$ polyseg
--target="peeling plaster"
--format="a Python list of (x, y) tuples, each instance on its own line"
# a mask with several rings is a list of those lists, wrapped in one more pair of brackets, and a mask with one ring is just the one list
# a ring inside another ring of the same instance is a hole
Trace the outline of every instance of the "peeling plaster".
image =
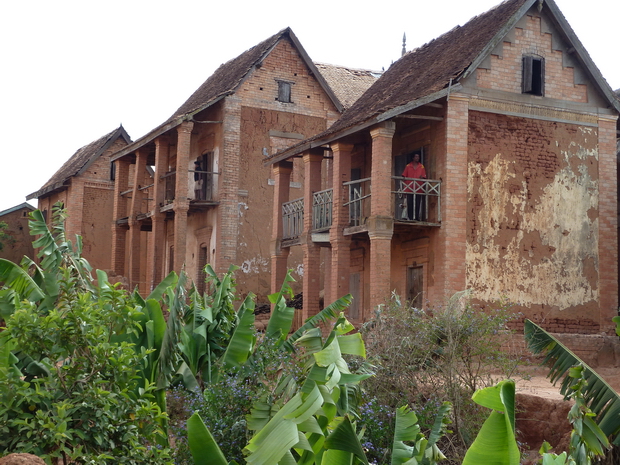
[(270, 263), (269, 260), (259, 256), (248, 260), (246, 260), (242, 263), (240, 268), (242, 272), (246, 274), (253, 273), (264, 273), (270, 271), (269, 266)]
[[(470, 205), (476, 194), (480, 208), (472, 210), (476, 217), (476, 228), (466, 250), (468, 288), (473, 288), (477, 298), (491, 302), (503, 297), (524, 306), (539, 304), (554, 306), (562, 310), (599, 299), (598, 282), (598, 181), (591, 177), (584, 162), (590, 157), (598, 158), (597, 150), (586, 150), (572, 143), (567, 151), (560, 152), (564, 159), (563, 166), (542, 190), (539, 198), (528, 199), (528, 184), (519, 173), (517, 164), (498, 153), (485, 168), (475, 162), (470, 162), (468, 169), (468, 193)], [(571, 168), (571, 160), (577, 168), (575, 173)], [(514, 186), (510, 193), (509, 182)], [(520, 188), (514, 189), (515, 182)], [(575, 156), (579, 161), (575, 165)]]
[(238, 215), (240, 218), (243, 217), (244, 213), (244, 211), (249, 209), (248, 205), (244, 202), (238, 202)]

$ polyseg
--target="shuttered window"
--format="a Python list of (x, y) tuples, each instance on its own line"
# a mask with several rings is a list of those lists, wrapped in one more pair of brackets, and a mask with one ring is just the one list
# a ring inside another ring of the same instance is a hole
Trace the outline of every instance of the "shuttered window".
[(287, 81), (277, 81), (278, 85), (278, 94), (277, 101), (284, 103), (292, 103), (291, 96), (291, 87), (292, 83)]
[(540, 96), (544, 95), (544, 60), (542, 57), (530, 56), (523, 56), (523, 63), (522, 92)]

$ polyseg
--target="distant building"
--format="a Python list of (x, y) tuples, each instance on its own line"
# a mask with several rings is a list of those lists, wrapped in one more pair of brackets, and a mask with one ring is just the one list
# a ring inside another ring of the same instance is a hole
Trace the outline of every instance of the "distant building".
[(0, 222), (6, 223), (8, 227), (2, 231), (10, 236), (10, 239), (3, 241), (3, 246), (0, 252), (0, 257), (19, 264), (24, 256), (34, 258), (34, 251), (32, 245), (33, 237), (29, 235), (28, 218), (29, 213), (36, 209), (28, 203), (23, 203), (0, 212)]
[(110, 231), (112, 223), (114, 183), (114, 170), (110, 159), (112, 154), (131, 142), (130, 137), (122, 126), (120, 127), (111, 132), (81, 148), (38, 190), (28, 195), (27, 199), (38, 199), (38, 207), (49, 222), (51, 216), (52, 206), (58, 202), (62, 202), (67, 212), (66, 230), (67, 238), (73, 241), (77, 233), (83, 238), (83, 256), (88, 259), (93, 268), (107, 270), (111, 269), (110, 254), (112, 244)]

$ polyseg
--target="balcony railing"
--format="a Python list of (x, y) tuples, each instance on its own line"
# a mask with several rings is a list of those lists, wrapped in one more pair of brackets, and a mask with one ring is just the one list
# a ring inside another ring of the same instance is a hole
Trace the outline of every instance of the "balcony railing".
[(194, 191), (189, 193), (189, 196), (196, 201), (210, 201), (214, 200), (215, 194), (215, 188), (217, 177), (219, 173), (215, 172), (206, 171), (190, 170), (189, 172), (194, 180)]
[(440, 202), (441, 190), (441, 181), (437, 180), (406, 178), (393, 176), (395, 189), (392, 193), (394, 198), (394, 219), (397, 221), (437, 224), (441, 223), (441, 206)]
[(165, 187), (164, 204), (166, 205), (172, 203), (175, 197), (176, 185), (176, 171), (166, 172), (162, 177), (165, 181)]
[[(193, 190), (188, 193), (188, 197), (193, 201), (205, 201), (209, 202), (215, 199), (216, 186), (218, 173), (216, 172), (188, 170), (188, 175), (193, 181)], [(161, 179), (164, 179), (165, 185), (164, 205), (170, 204), (175, 200), (176, 182), (176, 171), (171, 171), (161, 176)]]
[(298, 237), (303, 233), (304, 209), (304, 204), (303, 197), (295, 200), (288, 202), (282, 204), (283, 226), (283, 239), (293, 239)]
[(344, 185), (348, 187), (349, 195), (349, 201), (344, 205), (349, 207), (349, 224), (352, 226), (360, 226), (365, 222), (364, 219), (368, 217), (370, 213), (370, 205), (371, 189), (370, 178), (366, 178), (344, 183)]
[(318, 232), (327, 230), (331, 227), (332, 223), (333, 197), (333, 188), (313, 193), (313, 202), (312, 227), (313, 231)]

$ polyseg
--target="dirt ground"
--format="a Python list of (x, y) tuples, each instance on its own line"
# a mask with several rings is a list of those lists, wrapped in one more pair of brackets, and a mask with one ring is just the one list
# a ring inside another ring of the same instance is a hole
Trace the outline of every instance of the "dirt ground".
[[(563, 396), (559, 392), (562, 383), (558, 381), (555, 386), (545, 377), (548, 372), (548, 368), (544, 367), (533, 366), (527, 367), (524, 371), (531, 375), (531, 379), (527, 380), (516, 380), (516, 389), (517, 393), (529, 394), (555, 400), (562, 400)], [(615, 391), (620, 392), (620, 368), (611, 367), (609, 368), (596, 368), (595, 370)]]

